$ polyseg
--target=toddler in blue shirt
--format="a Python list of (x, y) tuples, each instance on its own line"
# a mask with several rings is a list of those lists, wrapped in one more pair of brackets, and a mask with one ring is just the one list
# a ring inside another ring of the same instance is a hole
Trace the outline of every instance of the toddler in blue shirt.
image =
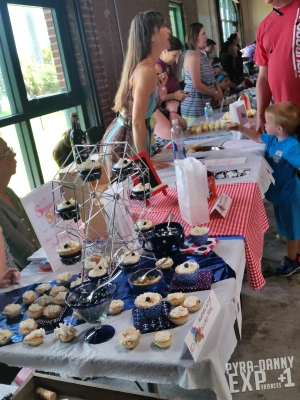
[(300, 181), (296, 175), (300, 166), (300, 111), (299, 107), (290, 102), (273, 104), (266, 109), (265, 116), (266, 122), (265, 127), (266, 133), (261, 134), (256, 131), (239, 124), (231, 124), (229, 130), (239, 131), (248, 138), (260, 143), (266, 143), (266, 158), (274, 171), (273, 176), (275, 180), (275, 184), (271, 183), (265, 197), (273, 204), (278, 233), (286, 238), (287, 254), (283, 259), (277, 270), (277, 276), (289, 276), (300, 270)]

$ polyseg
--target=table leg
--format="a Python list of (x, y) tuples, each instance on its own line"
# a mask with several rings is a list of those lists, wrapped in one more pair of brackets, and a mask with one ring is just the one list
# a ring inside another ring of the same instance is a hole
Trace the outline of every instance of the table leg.
[(147, 383), (147, 387), (149, 392), (151, 393), (155, 393), (157, 394), (159, 393), (158, 389), (158, 385), (153, 383)]

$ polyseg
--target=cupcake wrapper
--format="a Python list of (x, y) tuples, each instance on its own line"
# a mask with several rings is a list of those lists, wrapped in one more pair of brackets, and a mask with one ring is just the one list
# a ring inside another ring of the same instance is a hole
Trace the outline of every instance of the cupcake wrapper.
[(79, 175), (82, 179), (82, 180), (90, 182), (101, 179), (102, 173), (102, 169), (100, 168), (101, 169), (96, 169), (92, 171), (81, 171), (80, 170)]
[(143, 318), (150, 319), (154, 319), (159, 317), (161, 313), (162, 307), (162, 302), (154, 306), (147, 308), (139, 308), (139, 311)]
[(180, 274), (176, 273), (176, 275), (178, 279), (179, 282), (184, 285), (189, 286), (195, 285), (198, 282), (199, 278), (199, 270), (196, 270), (195, 272), (188, 274)]
[(190, 235), (193, 242), (195, 244), (199, 246), (201, 246), (205, 244), (206, 244), (208, 237), (209, 232), (205, 233), (207, 234), (199, 235)]

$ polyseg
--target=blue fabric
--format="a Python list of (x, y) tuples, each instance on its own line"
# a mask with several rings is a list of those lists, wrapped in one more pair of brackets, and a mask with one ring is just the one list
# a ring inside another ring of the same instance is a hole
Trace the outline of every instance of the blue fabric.
[(220, 75), (216, 76), (216, 82), (220, 83), (220, 81), (221, 83), (223, 79), (228, 76), (225, 72), (222, 71)]
[(298, 168), (300, 168), (300, 144), (295, 136), (290, 136), (279, 142), (276, 136), (262, 133), (261, 138), (262, 142), (266, 144), (266, 158), (274, 171), (273, 176), (275, 180), (275, 186), (272, 182), (266, 194), (266, 199), (273, 203), (275, 215), (276, 223), (279, 234), (291, 240), (296, 240), (300, 238), (300, 181), (297, 176)]
[[(4, 329), (8, 329), (16, 333), (12, 338), (13, 343), (21, 342), (24, 338), (18, 331), (19, 325), (21, 321), (29, 318), (25, 313), (27, 307), (22, 302), (22, 294), (28, 290), (34, 290), (38, 284), (34, 284), (23, 288), (0, 294), (0, 328)], [(192, 255), (178, 254), (173, 257), (174, 266), (176, 266), (186, 261), (191, 261), (199, 263), (201, 271), (212, 270), (213, 274), (213, 283), (230, 278), (236, 278), (236, 274), (229, 265), (225, 263), (223, 259), (217, 256), (214, 252), (210, 252), (207, 256), (199, 255)], [(134, 301), (138, 294), (129, 286), (128, 279), (132, 272), (125, 273), (124, 271), (114, 282), (117, 286), (116, 294), (114, 298), (123, 300), (125, 304), (124, 310), (128, 310), (134, 308)], [(11, 303), (15, 303), (22, 304), (22, 311), (20, 317), (10, 321), (2, 312), (5, 306)], [(159, 292), (164, 299), (169, 292), (168, 287), (173, 277), (174, 271), (174, 267), (164, 272), (164, 280), (160, 288)], [(72, 310), (68, 307), (61, 322), (70, 323), (75, 326), (85, 322), (72, 317)], [(142, 268), (154, 267), (155, 260), (150, 260), (143, 263)], [(46, 334), (52, 333), (55, 327), (45, 327)], [(74, 275), (71, 280), (75, 280), (78, 276)], [(55, 285), (55, 281), (50, 281), (51, 285)]]

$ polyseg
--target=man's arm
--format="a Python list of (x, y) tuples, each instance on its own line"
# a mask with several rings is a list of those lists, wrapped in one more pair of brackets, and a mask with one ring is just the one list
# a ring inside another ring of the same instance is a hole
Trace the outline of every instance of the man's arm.
[(256, 130), (259, 132), (264, 132), (265, 118), (265, 109), (269, 106), (272, 96), (272, 95), (268, 80), (268, 66), (259, 66), (259, 73), (256, 87), (257, 105), (257, 123)]

